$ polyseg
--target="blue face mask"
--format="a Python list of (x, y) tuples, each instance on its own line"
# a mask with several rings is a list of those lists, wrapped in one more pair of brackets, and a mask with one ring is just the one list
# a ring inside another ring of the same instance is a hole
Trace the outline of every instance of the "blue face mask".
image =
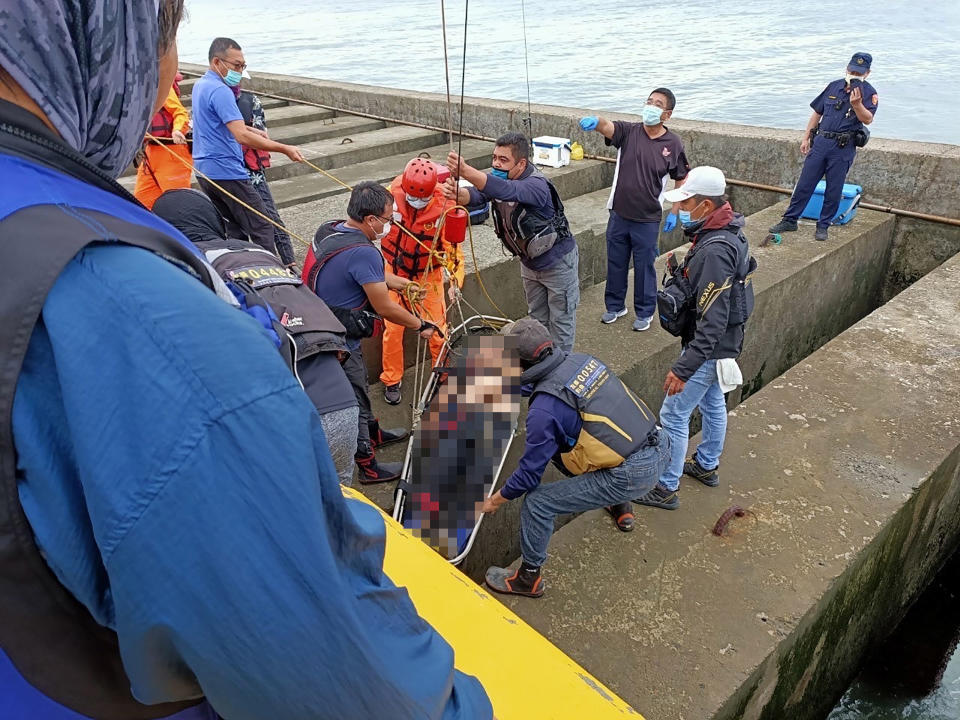
[(508, 171), (499, 169), (497, 168), (493, 168), (490, 174), (497, 178), (505, 180), (508, 179)]
[(648, 104), (644, 106), (641, 113), (643, 124), (649, 126), (654, 126), (660, 124), (663, 110), (656, 106)]
[[(686, 211), (679, 208), (677, 212), (678, 219), (684, 229), (690, 229), (695, 228), (703, 222), (706, 218), (701, 218), (696, 220), (692, 219), (691, 214), (692, 211)], [(700, 206), (698, 205), (694, 209)]]
[(231, 69), (223, 78), (225, 83), (230, 87), (235, 87), (239, 85), (241, 81), (242, 77), (241, 73), (235, 70)]

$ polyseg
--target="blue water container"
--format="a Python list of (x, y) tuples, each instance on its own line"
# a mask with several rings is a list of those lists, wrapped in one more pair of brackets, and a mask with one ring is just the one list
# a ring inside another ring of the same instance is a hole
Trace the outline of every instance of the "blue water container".
[[(837, 213), (833, 219), (833, 223), (843, 225), (849, 223), (855, 216), (857, 212), (856, 207), (848, 212), (852, 205), (859, 200), (862, 190), (862, 186), (844, 183), (842, 196)], [(822, 209), (826, 184), (822, 179), (817, 185), (806, 207), (800, 216), (804, 218), (818, 220)], [(842, 220), (837, 223), (837, 218), (842, 216)]]

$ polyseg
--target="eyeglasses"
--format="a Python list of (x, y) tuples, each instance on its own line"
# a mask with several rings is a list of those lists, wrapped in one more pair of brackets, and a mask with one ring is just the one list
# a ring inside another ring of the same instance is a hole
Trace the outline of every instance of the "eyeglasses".
[(375, 217), (385, 224), (392, 221), (392, 217), (383, 218), (383, 217), (376, 215), (372, 215)]
[(225, 64), (237, 71), (241, 72), (247, 68), (247, 63), (240, 63), (239, 61), (231, 62), (220, 56), (217, 57)]

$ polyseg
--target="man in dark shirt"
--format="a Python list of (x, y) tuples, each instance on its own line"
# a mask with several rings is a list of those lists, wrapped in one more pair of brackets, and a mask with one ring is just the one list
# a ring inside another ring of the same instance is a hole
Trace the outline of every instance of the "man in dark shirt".
[(496, 232), (506, 248), (520, 257), (522, 281), (529, 313), (546, 327), (564, 352), (573, 350), (576, 326), (576, 309), (579, 303), (579, 253), (575, 240), (563, 215), (563, 206), (549, 180), (529, 162), (529, 142), (521, 133), (507, 133), (496, 140), (490, 173), (472, 168), (454, 152), (449, 153), (448, 165), (454, 176), (469, 181), (474, 187), (454, 189), (452, 177), (444, 191), (462, 205), (474, 205), (492, 201)]
[(872, 58), (868, 53), (858, 52), (853, 55), (846, 69), (845, 77), (831, 82), (811, 103), (812, 113), (802, 138), (800, 150), (806, 157), (800, 177), (794, 190), (790, 204), (781, 221), (769, 229), (773, 233), (796, 231), (798, 219), (806, 207), (819, 181), (825, 176), (825, 189), (823, 202), (815, 233), (815, 240), (826, 241), (829, 226), (837, 215), (845, 179), (857, 152), (856, 135), (872, 122), (878, 106), (878, 96), (875, 88), (865, 80), (870, 73)]
[[(611, 211), (606, 233), (607, 249), (607, 271), (604, 312), (600, 322), (611, 324), (627, 313), (625, 302), (630, 259), (632, 255), (634, 266), (634, 330), (643, 331), (649, 328), (655, 311), (657, 280), (654, 263), (658, 253), (658, 233), (662, 215), (662, 203), (668, 176), (681, 184), (689, 168), (682, 141), (663, 124), (671, 117), (676, 103), (674, 94), (668, 88), (656, 88), (650, 95), (642, 112), (642, 123), (611, 121), (595, 116), (584, 117), (579, 123), (585, 131), (596, 130), (606, 138), (606, 144), (618, 148), (616, 169), (607, 208)], [(671, 214), (665, 229), (670, 230), (675, 220)]]

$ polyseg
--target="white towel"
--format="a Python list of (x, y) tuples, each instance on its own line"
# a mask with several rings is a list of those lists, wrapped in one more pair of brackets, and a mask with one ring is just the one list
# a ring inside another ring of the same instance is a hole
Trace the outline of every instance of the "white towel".
[(731, 391), (743, 383), (742, 373), (735, 359), (733, 358), (724, 358), (717, 361), (716, 365), (718, 382), (722, 392), (726, 393)]

